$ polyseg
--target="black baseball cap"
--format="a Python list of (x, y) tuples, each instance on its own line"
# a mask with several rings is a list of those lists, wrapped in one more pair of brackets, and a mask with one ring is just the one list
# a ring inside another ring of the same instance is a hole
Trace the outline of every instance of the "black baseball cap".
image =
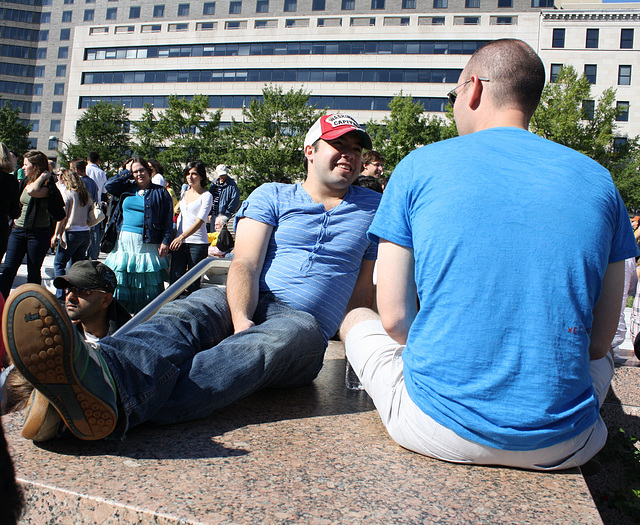
[(54, 286), (59, 289), (64, 289), (72, 287), (84, 290), (101, 290), (111, 294), (115, 291), (117, 284), (116, 275), (109, 267), (98, 261), (85, 260), (74, 263), (71, 267), (67, 275), (56, 277), (53, 282)]

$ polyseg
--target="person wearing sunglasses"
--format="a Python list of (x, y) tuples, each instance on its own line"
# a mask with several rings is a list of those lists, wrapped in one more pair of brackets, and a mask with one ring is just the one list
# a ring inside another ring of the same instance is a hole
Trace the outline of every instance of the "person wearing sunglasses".
[[(367, 235), (380, 241), (377, 276), (378, 314), (362, 308), (348, 313), (341, 328), (348, 360), (375, 404), (391, 437), (400, 445), (421, 454), (451, 462), (510, 466), (538, 470), (565, 469), (585, 464), (605, 445), (607, 430), (599, 411), (614, 373), (611, 345), (617, 327), (624, 282), (624, 260), (638, 254), (625, 206), (607, 170), (588, 157), (528, 132), (529, 122), (539, 102), (546, 78), (543, 63), (528, 43), (513, 39), (499, 39), (484, 46), (471, 57), (450, 96), (459, 137), (421, 147), (402, 160), (394, 171)], [(473, 236), (458, 224), (461, 215), (474, 217)]]

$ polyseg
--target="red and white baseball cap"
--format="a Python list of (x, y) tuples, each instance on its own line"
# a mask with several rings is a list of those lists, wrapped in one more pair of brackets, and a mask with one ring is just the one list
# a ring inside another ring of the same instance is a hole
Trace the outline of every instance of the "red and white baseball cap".
[(312, 126), (306, 135), (304, 142), (304, 146), (311, 145), (320, 139), (329, 140), (335, 139), (343, 135), (352, 131), (356, 131), (360, 136), (364, 148), (369, 149), (373, 148), (370, 136), (363, 130), (354, 118), (346, 114), (334, 114), (320, 117)]

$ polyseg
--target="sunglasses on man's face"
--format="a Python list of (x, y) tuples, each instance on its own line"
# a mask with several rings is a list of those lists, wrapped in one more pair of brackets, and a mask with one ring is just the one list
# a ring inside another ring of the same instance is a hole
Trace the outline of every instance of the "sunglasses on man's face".
[(103, 293), (107, 293), (106, 291), (97, 289), (82, 289), (74, 287), (69, 287), (65, 289), (65, 294), (73, 293), (75, 295), (79, 297), (83, 297), (85, 298), (91, 295), (91, 293), (96, 292)]
[[(470, 79), (460, 84), (450, 91), (447, 95), (449, 102), (453, 109), (458, 95), (456, 92), (458, 89), (464, 86), (473, 80), (474, 79)], [(482, 78), (478, 78), (479, 81), (486, 82), (490, 82), (490, 80), (488, 79)]]

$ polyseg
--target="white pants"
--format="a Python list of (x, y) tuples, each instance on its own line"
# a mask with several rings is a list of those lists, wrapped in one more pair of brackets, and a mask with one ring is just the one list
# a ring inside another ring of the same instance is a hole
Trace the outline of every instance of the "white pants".
[[(595, 424), (574, 438), (546, 448), (529, 451), (511, 451), (498, 449), (476, 443), (463, 438), (436, 422), (418, 408), (408, 395), (404, 382), (402, 352), (404, 348), (386, 334), (380, 321), (370, 320), (358, 324), (349, 332), (345, 345), (347, 357), (367, 392), (371, 397), (390, 436), (401, 446), (424, 455), (449, 462), (508, 466), (539, 470), (552, 470), (565, 469), (582, 465), (592, 458), (605, 444), (608, 430), (600, 416)], [(614, 371), (612, 356), (608, 353), (606, 357), (591, 362), (591, 372), (595, 389), (601, 406), (607, 394)]]

